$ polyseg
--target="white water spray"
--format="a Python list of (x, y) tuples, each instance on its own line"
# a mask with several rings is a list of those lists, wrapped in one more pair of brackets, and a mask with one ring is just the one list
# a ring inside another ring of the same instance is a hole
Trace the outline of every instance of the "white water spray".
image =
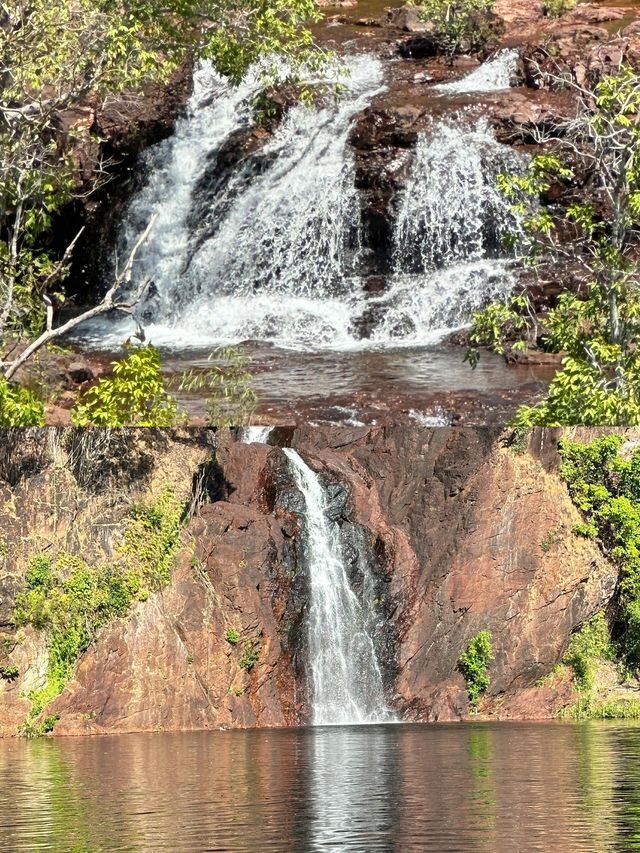
[[(255, 73), (239, 87), (229, 87), (204, 67), (198, 71), (188, 114), (178, 125), (176, 135), (150, 154), (151, 180), (132, 203), (122, 245), (132, 246), (153, 213), (159, 216), (152, 237), (140, 252), (135, 275), (152, 278), (158, 295), (142, 311), (147, 339), (157, 345), (185, 349), (258, 341), (294, 350), (355, 350), (435, 344), (446, 333), (467, 324), (474, 310), (511, 292), (516, 282), (500, 240), (515, 224), (509, 205), (495, 185), (498, 172), (517, 168), (522, 159), (497, 141), (486, 121), (470, 124), (464, 117), (442, 120), (419, 139), (398, 211), (393, 254), (394, 271), (382, 293), (368, 294), (359, 275), (361, 235), (360, 209), (353, 156), (347, 140), (355, 118), (382, 87), (382, 64), (370, 55), (345, 59), (351, 71), (342, 100), (317, 110), (294, 106), (275, 135), (258, 151), (218, 174), (219, 151), (249, 119), (243, 102), (260, 87)], [(82, 333), (86, 342), (103, 347), (117, 345), (133, 330), (128, 319), (106, 328), (102, 319)], [(209, 175), (215, 189), (203, 187)]]
[(519, 226), (508, 199), (498, 190), (497, 181), (500, 171), (516, 171), (522, 167), (522, 157), (496, 141), (494, 132), (484, 120), (469, 125), (462, 116), (455, 120), (444, 119), (419, 138), (410, 172), (400, 200), (394, 239), (394, 273), (386, 291), (368, 302), (381, 318), (372, 335), (372, 343), (417, 345), (435, 342), (448, 332), (466, 325), (474, 312), (490, 301), (502, 299), (512, 292), (517, 280), (503, 246), (505, 237)]
[(499, 91), (510, 88), (515, 78), (519, 56), (519, 52), (513, 49), (504, 49), (496, 53), (476, 69), (459, 80), (435, 86), (435, 90), (445, 94), (487, 93)]
[(314, 725), (341, 725), (393, 721), (393, 716), (385, 704), (381, 674), (373, 642), (366, 629), (367, 615), (350, 585), (345, 568), (339, 537), (339, 526), (328, 519), (325, 495), (318, 477), (293, 449), (283, 449), (289, 460), (296, 484), (305, 499), (305, 551), (310, 579), (310, 605), (308, 634)]
[(241, 442), (245, 444), (257, 443), (260, 444), (268, 444), (268, 440), (273, 428), (268, 426), (254, 425), (256, 426), (248, 426), (240, 428), (238, 437)]

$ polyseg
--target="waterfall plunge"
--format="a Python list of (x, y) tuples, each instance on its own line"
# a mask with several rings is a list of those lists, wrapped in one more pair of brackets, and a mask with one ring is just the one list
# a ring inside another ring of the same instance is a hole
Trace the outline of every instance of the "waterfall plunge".
[(314, 725), (342, 725), (393, 721), (393, 716), (385, 705), (382, 680), (373, 642), (366, 629), (367, 614), (350, 586), (343, 560), (338, 525), (328, 521), (324, 491), (317, 476), (293, 449), (285, 449), (298, 488), (305, 499), (305, 551), (310, 580), (310, 605), (308, 635)]

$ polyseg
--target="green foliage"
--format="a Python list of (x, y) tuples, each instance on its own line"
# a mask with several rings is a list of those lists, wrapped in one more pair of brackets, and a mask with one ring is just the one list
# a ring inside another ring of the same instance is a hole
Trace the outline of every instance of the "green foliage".
[(600, 719), (640, 719), (640, 701), (631, 699), (619, 699), (597, 704), (591, 713), (590, 717)]
[(473, 637), (466, 649), (461, 655), (458, 661), (458, 668), (465, 679), (471, 707), (476, 710), (481, 697), (486, 691), (490, 683), (488, 672), (489, 663), (494, 659), (491, 631), (483, 630)]
[(121, 426), (160, 427), (172, 426), (179, 422), (180, 415), (176, 401), (168, 392), (163, 381), (159, 354), (156, 348), (149, 345), (131, 350), (126, 358), (114, 363), (114, 377), (102, 379), (85, 393), (72, 410), (72, 419), (76, 426), (103, 426), (116, 427)]
[[(37, 335), (44, 323), (43, 296), (53, 297), (58, 304), (64, 301), (64, 282), (69, 270), (69, 256), (55, 256), (50, 247), (51, 224), (78, 191), (89, 192), (105, 177), (99, 168), (88, 177), (86, 159), (74, 156), (76, 145), (89, 141), (91, 132), (80, 126), (68, 126), (69, 117), (89, 104), (98, 112), (102, 101), (123, 95), (130, 101), (152, 83), (166, 84), (170, 74), (187, 62), (209, 59), (216, 70), (237, 83), (249, 67), (260, 62), (266, 81), (275, 79), (279, 58), (285, 57), (288, 78), (308, 77), (329, 57), (315, 46), (307, 24), (319, 17), (313, 0), (262, 0), (257, 5), (244, 0), (169, 0), (160, 4), (152, 0), (8, 0), (1, 5), (0, 96), (0, 348), (6, 344), (6, 333)], [(85, 186), (79, 187), (79, 161)]]
[(598, 529), (593, 523), (579, 523), (573, 526), (572, 532), (576, 535), (586, 539), (596, 540), (598, 536)]
[(562, 464), (561, 473), (567, 483), (572, 500), (585, 516), (585, 530), (591, 538), (598, 537), (607, 554), (619, 569), (618, 600), (620, 625), (615, 638), (616, 649), (628, 667), (636, 673), (640, 668), (640, 450), (635, 449), (627, 460), (618, 454), (624, 440), (620, 433), (601, 437), (586, 445), (565, 440), (561, 441)]
[(419, 0), (420, 17), (432, 25), (434, 37), (439, 41), (443, 52), (451, 56), (461, 52), (472, 52), (482, 49), (486, 44), (490, 36), (489, 15), (493, 10), (494, 0)]
[(0, 376), (0, 427), (19, 427), (44, 425), (44, 408), (42, 404), (29, 389), (20, 386), (15, 383), (8, 382), (5, 378)]
[(225, 347), (217, 350), (210, 354), (208, 359), (212, 366), (206, 370), (189, 371), (181, 377), (178, 387), (180, 391), (193, 392), (205, 392), (207, 396), (207, 419), (209, 425), (219, 427), (241, 426), (250, 422), (257, 403), (257, 396), (252, 384), (252, 375), (249, 369), (250, 359), (242, 354), (236, 347)]
[(245, 641), (243, 645), (243, 654), (239, 662), (239, 666), (247, 671), (251, 671), (258, 661), (259, 659), (261, 643), (259, 638), (252, 638)]
[(576, 0), (544, 0), (543, 8), (546, 14), (552, 17), (560, 17), (575, 8)]
[(240, 638), (238, 632), (234, 628), (230, 628), (226, 631), (225, 638), (230, 645), (234, 646), (238, 644)]
[(505, 442), (506, 446), (516, 455), (521, 455), (526, 452), (528, 445), (530, 432), (528, 428), (524, 427), (517, 427), (511, 431)]
[(562, 525), (551, 529), (547, 532), (540, 544), (541, 549), (544, 553), (548, 553), (553, 547), (561, 542), (563, 538), (563, 530)]
[[(535, 156), (524, 174), (500, 176), (499, 184), (521, 219), (521, 231), (513, 240), (525, 263), (547, 276), (553, 276), (558, 263), (569, 264), (579, 280), (574, 292), (565, 289), (543, 317), (537, 317), (532, 298), (526, 291), (474, 314), (471, 342), (475, 346), (487, 346), (501, 354), (529, 347), (541, 338), (545, 349), (564, 354), (561, 367), (550, 384), (547, 396), (539, 405), (521, 407), (514, 424), (521, 426), (604, 425), (640, 425), (640, 350), (636, 343), (640, 334), (640, 275), (636, 259), (640, 231), (640, 126), (636, 120), (640, 107), (640, 79), (632, 69), (623, 67), (615, 74), (603, 78), (589, 99), (585, 95), (581, 113), (559, 142), (584, 169), (601, 177), (603, 210), (597, 212), (590, 203), (573, 203), (564, 208), (546, 208), (539, 201), (554, 183), (571, 181), (574, 173), (556, 155)], [(477, 364), (478, 352), (473, 348), (466, 358)]]
[(41, 555), (33, 558), (26, 573), (24, 589), (17, 596), (13, 618), (18, 626), (30, 625), (47, 633), (48, 663), (46, 685), (28, 694), (32, 704), (27, 723), (28, 734), (36, 732), (31, 724), (54, 698), (60, 694), (73, 673), (77, 659), (90, 645), (99, 629), (114, 618), (124, 616), (135, 602), (146, 598), (150, 591), (161, 589), (169, 581), (171, 566), (178, 548), (183, 505), (167, 487), (151, 506), (134, 506), (113, 562), (91, 566), (79, 557), (64, 553), (53, 557)]
[(596, 667), (599, 660), (612, 659), (614, 653), (611, 645), (608, 628), (604, 614), (600, 612), (594, 616), (591, 620), (583, 625), (580, 631), (574, 634), (563, 660), (564, 663), (572, 667), (578, 689), (583, 692), (587, 693), (593, 690)]
[(19, 671), (18, 667), (11, 665), (4, 666), (0, 664), (0, 678), (7, 681), (11, 681), (16, 679), (19, 675)]
[(169, 583), (171, 569), (179, 541), (179, 537), (184, 511), (183, 505), (167, 487), (153, 504), (148, 506), (138, 504), (132, 508), (130, 521), (125, 530), (119, 553), (129, 574), (140, 578), (144, 586), (151, 591), (156, 590)]

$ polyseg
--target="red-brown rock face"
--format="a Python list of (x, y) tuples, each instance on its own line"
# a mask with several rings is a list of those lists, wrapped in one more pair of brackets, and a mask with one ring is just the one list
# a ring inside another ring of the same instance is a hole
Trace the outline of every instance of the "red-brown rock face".
[[(375, 580), (379, 615), (375, 639), (390, 701), (404, 720), (456, 720), (467, 712), (466, 686), (456, 668), (459, 655), (478, 630), (491, 630), (495, 654), (485, 711), (502, 716), (548, 716), (572, 695), (568, 683), (553, 690), (533, 686), (561, 659), (572, 631), (610, 598), (616, 577), (595, 546), (571, 533), (579, 519), (556, 472), (558, 431), (537, 432), (526, 453), (502, 446), (500, 433), (488, 429), (308, 428), (274, 434), (274, 441), (290, 441), (325, 484), (332, 516), (340, 525), (348, 574), (357, 586), (357, 563), (365, 559)], [(309, 573), (300, 538), (303, 506), (280, 447), (240, 444), (230, 432), (218, 433), (215, 463), (202, 464), (212, 455), (203, 431), (166, 436), (150, 450), (145, 476), (130, 487), (138, 501), (168, 478), (179, 491), (204, 481), (209, 499), (188, 524), (170, 586), (136, 606), (129, 616), (109, 623), (80, 660), (75, 677), (45, 713), (61, 715), (55, 733), (70, 733), (289, 725), (309, 720), (305, 629)], [(39, 549), (63, 547), (82, 554), (109, 553), (111, 537), (127, 506), (110, 507), (106, 495), (89, 495), (58, 459), (56, 506), (73, 508), (74, 528), (50, 526), (52, 461), (43, 459), (42, 469), (5, 486), (2, 525), (15, 555), (0, 574), (0, 627), (11, 635), (11, 602), (36, 541)], [(9, 655), (21, 669), (19, 678), (0, 687), (0, 733), (12, 734), (30, 706), (21, 694), (42, 684), (47, 652), (42, 637), (29, 630)], [(110, 510), (110, 537), (102, 535)], [(253, 667), (246, 666), (250, 653), (258, 653)]]

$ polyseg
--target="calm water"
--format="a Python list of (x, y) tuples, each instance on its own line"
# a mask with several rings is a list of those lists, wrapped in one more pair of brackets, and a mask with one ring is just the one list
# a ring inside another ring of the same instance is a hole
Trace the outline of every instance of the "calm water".
[(297, 730), (138, 735), (103, 738), (0, 742), (0, 850), (90, 853), (97, 851), (249, 851), (255, 853), (298, 851), (454, 851), (583, 853), (640, 849), (640, 726), (613, 724), (477, 724), (436, 726), (398, 725)]

